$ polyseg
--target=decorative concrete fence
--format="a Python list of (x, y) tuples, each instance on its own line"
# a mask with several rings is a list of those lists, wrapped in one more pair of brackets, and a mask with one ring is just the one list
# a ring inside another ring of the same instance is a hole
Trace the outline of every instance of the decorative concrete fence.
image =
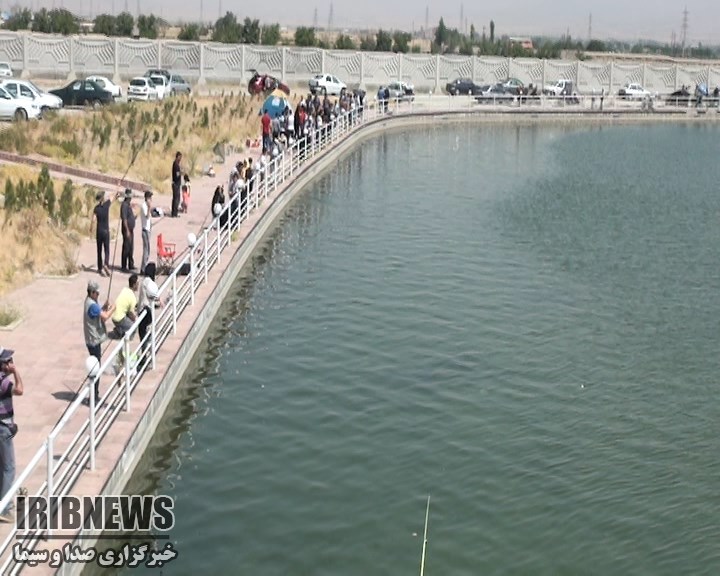
[(366, 52), (229, 44), (80, 36), (70, 37), (41, 34), (2, 32), (0, 36), (0, 59), (8, 62), (25, 77), (35, 76), (72, 78), (93, 74), (111, 76), (117, 81), (142, 74), (149, 68), (167, 68), (201, 84), (208, 82), (248, 82), (252, 69), (282, 77), (287, 83), (305, 85), (312, 75), (323, 72), (336, 75), (350, 86), (375, 87), (398, 79), (411, 83), (419, 90), (442, 90), (447, 82), (459, 77), (471, 78), (477, 83), (491, 83), (515, 76), (525, 83), (543, 86), (561, 78), (573, 80), (580, 93), (600, 92), (603, 88), (609, 93), (616, 93), (626, 82), (638, 82), (651, 92), (670, 93), (685, 85), (692, 87), (705, 82), (711, 89), (720, 84), (720, 64), (714, 67), (705, 65), (602, 63), (575, 61)]

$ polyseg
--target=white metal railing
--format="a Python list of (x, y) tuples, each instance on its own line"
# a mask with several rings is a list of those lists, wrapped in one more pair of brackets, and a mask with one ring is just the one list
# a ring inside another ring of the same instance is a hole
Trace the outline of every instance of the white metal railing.
[[(208, 281), (210, 270), (221, 260), (224, 249), (233, 249), (232, 235), (257, 207), (300, 170), (304, 164), (345, 138), (361, 125), (389, 114), (403, 115), (433, 111), (465, 111), (483, 109), (475, 97), (434, 96), (423, 100), (407, 101), (371, 102), (365, 106), (341, 114), (329, 124), (296, 141), (264, 166), (247, 183), (243, 193), (230, 197), (223, 209), (200, 233), (196, 241), (176, 264), (172, 272), (159, 289), (162, 307), (155, 310), (153, 321), (144, 341), (135, 341), (135, 334), (146, 313), (141, 313), (122, 341), (112, 346), (96, 376), (87, 378), (77, 395), (48, 436), (18, 476), (10, 490), (0, 502), (0, 510), (5, 509), (13, 500), (20, 487), (25, 485), (33, 474), (45, 479), (33, 488), (31, 496), (61, 496), (69, 494), (83, 469), (95, 469), (95, 455), (103, 439), (120, 413), (131, 409), (132, 394), (140, 381), (145, 370), (155, 368), (157, 353), (170, 335), (176, 332), (178, 319), (187, 308), (195, 305), (195, 292)], [(38, 530), (25, 532), (26, 538), (19, 541), (14, 524), (0, 546), (0, 574), (16, 574), (23, 566), (14, 562), (9, 550), (14, 542), (20, 542), (29, 549), (36, 545), (38, 536), (51, 531)], [(564, 98), (541, 96), (536, 99), (516, 100), (505, 104), (517, 107), (537, 105), (546, 108), (574, 106), (590, 110), (599, 108), (599, 97), (580, 96)], [(103, 380), (105, 391), (98, 399), (94, 397), (95, 379), (108, 374), (112, 375), (109, 385)], [(614, 96), (605, 96), (604, 107), (615, 107), (619, 105)], [(188, 264), (191, 272), (184, 276), (178, 274)], [(642, 101), (626, 103), (641, 110)], [(89, 404), (89, 411), (82, 405), (86, 400)]]
[[(11, 504), (20, 487), (33, 480), (39, 481), (28, 496), (63, 496), (69, 494), (84, 469), (95, 469), (96, 453), (109, 430), (121, 412), (130, 410), (132, 395), (146, 369), (155, 368), (157, 353), (170, 335), (176, 332), (178, 319), (187, 308), (195, 305), (195, 293), (208, 279), (209, 272), (223, 257), (223, 251), (234, 248), (232, 235), (257, 207), (301, 169), (302, 165), (347, 136), (357, 127), (380, 114), (376, 105), (372, 104), (342, 114), (328, 125), (296, 141), (260, 169), (247, 183), (244, 193), (230, 197), (221, 212), (200, 233), (195, 242), (175, 265), (171, 274), (159, 288), (159, 297), (163, 305), (155, 310), (153, 321), (143, 342), (133, 338), (146, 313), (142, 312), (122, 340), (110, 345), (96, 376), (88, 376), (75, 398), (27, 465), (18, 475), (13, 485), (0, 503), (0, 511)], [(0, 545), (0, 574), (17, 574), (24, 565), (15, 563), (9, 550), (16, 541), (30, 550), (36, 545), (39, 537), (52, 531), (37, 529), (23, 532), (24, 540), (19, 539), (15, 525), (11, 525), (9, 532)], [(104, 375), (112, 375), (112, 380), (103, 377), (100, 398), (95, 398), (94, 385)], [(178, 274), (188, 264), (190, 271), (185, 277)]]

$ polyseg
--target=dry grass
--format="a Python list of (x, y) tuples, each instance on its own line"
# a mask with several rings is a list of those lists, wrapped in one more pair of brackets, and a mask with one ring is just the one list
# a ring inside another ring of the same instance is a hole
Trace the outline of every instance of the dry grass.
[(0, 307), (0, 327), (4, 327), (9, 326), (21, 317), (19, 310), (11, 306), (4, 305)]
[[(148, 183), (156, 190), (170, 189), (170, 168), (176, 149), (184, 153), (184, 170), (193, 176), (215, 160), (213, 149), (218, 142), (230, 144), (238, 148), (249, 138), (256, 138), (259, 133), (258, 111), (262, 100), (229, 92), (219, 96), (173, 98), (158, 102), (117, 104), (95, 112), (53, 115), (42, 122), (31, 122), (8, 130), (11, 134), (0, 143), (0, 148), (19, 153), (32, 153), (72, 165), (121, 177), (128, 170), (128, 177)], [(127, 170), (135, 153), (135, 163)]]

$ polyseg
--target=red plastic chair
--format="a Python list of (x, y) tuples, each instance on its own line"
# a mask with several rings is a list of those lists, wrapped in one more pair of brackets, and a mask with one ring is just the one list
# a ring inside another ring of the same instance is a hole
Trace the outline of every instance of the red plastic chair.
[(168, 275), (170, 274), (174, 266), (174, 261), (176, 253), (176, 243), (164, 243), (162, 234), (157, 234), (157, 263), (158, 271), (163, 274)]

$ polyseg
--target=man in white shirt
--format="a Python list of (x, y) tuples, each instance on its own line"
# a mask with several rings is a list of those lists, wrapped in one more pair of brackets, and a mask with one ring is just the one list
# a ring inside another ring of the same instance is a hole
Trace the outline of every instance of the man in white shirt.
[(144, 272), (149, 259), (150, 251), (150, 238), (152, 226), (152, 191), (148, 190), (144, 194), (144, 201), (141, 208), (141, 222), (143, 249), (141, 268), (141, 272)]

